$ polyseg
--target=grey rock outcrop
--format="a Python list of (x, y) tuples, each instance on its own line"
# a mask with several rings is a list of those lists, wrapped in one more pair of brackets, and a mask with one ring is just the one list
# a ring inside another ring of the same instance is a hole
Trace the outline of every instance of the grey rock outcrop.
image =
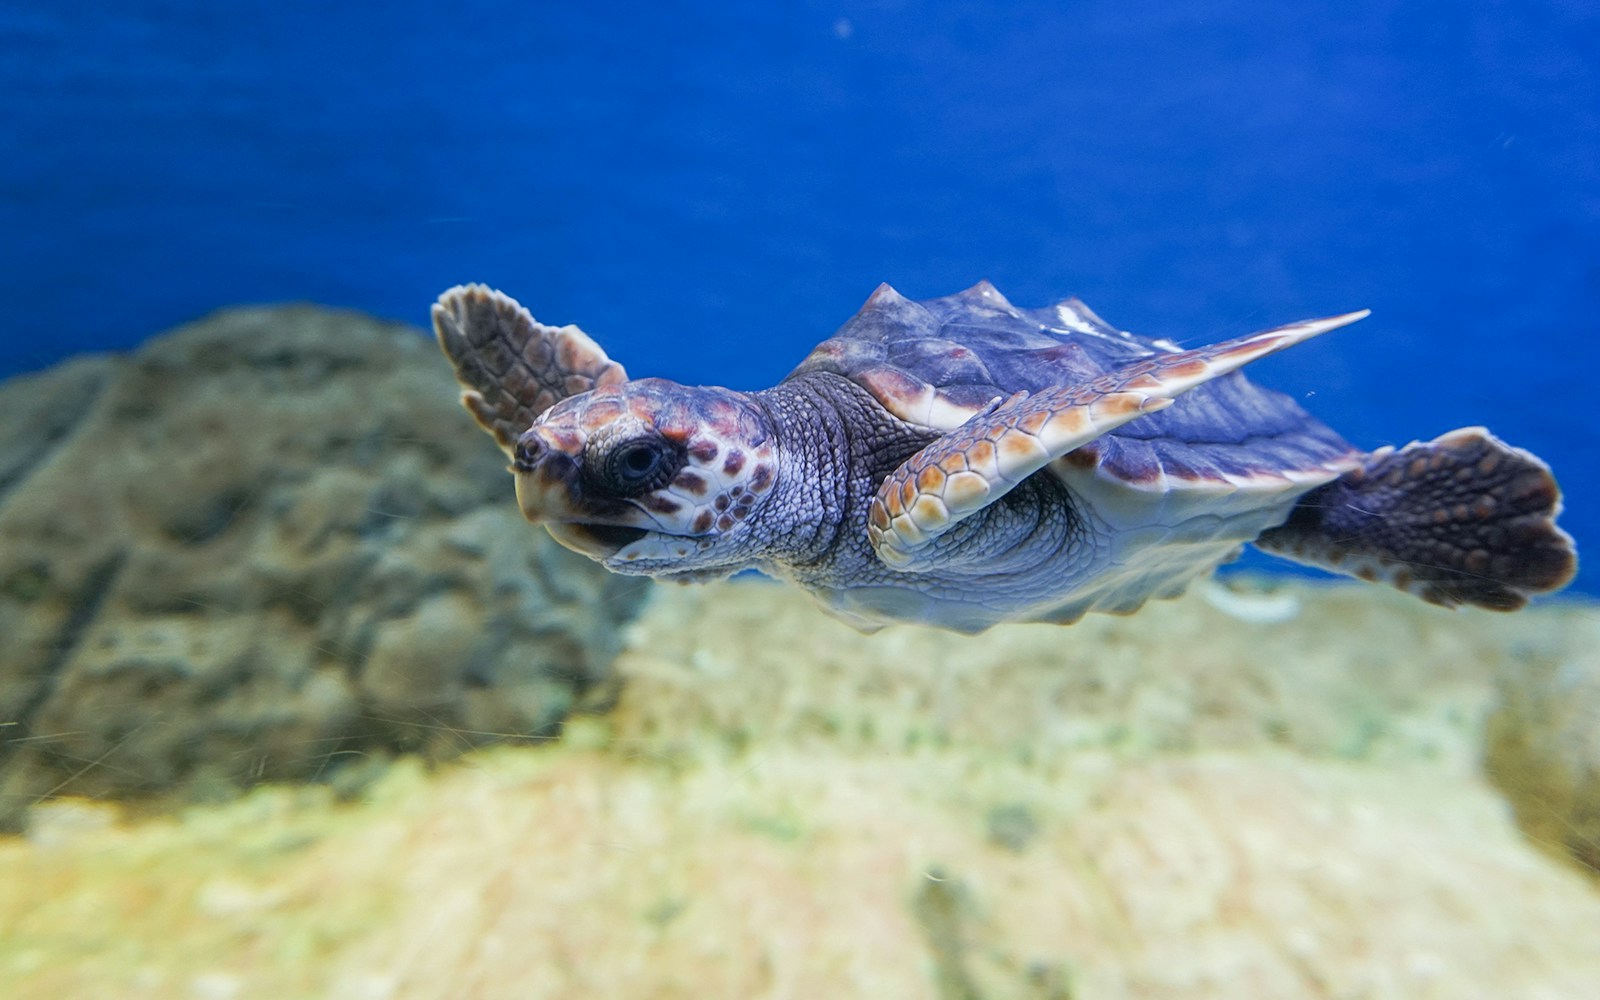
[(439, 753), (509, 738), (548, 738), (575, 706), (605, 701), (620, 630), (646, 594), (640, 581), (611, 576), (531, 529), (516, 513), (502, 457), (456, 405), (454, 385), (431, 343), (407, 327), (310, 307), (230, 310), (155, 340), (130, 357), (89, 357), (0, 386), (0, 821), (49, 794), (209, 797), (265, 780), (327, 778), (403, 749)]

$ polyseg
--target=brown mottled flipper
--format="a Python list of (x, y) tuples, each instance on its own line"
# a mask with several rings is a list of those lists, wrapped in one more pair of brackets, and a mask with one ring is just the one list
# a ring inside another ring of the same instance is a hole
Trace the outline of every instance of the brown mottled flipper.
[(1382, 580), (1430, 602), (1449, 607), (1466, 604), (1505, 611), (1521, 608), (1531, 595), (1560, 589), (1576, 574), (1574, 541), (1554, 523), (1560, 508), (1560, 491), (1548, 467), (1534, 455), (1503, 443), (1483, 428), (1464, 428), (1427, 442), (1373, 451), (1362, 466), (1304, 496), (1284, 525), (1265, 532), (1255, 544), (1266, 550), (1300, 562), (1372, 580)]
[(628, 380), (624, 370), (576, 326), (552, 327), (536, 322), (528, 311), (507, 295), (478, 284), (449, 288), (431, 309), (436, 336), (464, 389), (461, 402), (508, 455), (520, 435), (544, 412), (563, 398)]
[(898, 568), (912, 569), (934, 540), (957, 523), (1001, 497), (1051, 461), (1140, 416), (1168, 406), (1183, 392), (1240, 368), (1247, 363), (1367, 316), (1367, 310), (1331, 318), (1305, 321), (1190, 351), (1152, 355), (1081, 384), (1059, 386), (1032, 394), (1020, 393), (993, 405), (907, 459), (882, 483), (869, 510), (868, 536), (881, 561)]

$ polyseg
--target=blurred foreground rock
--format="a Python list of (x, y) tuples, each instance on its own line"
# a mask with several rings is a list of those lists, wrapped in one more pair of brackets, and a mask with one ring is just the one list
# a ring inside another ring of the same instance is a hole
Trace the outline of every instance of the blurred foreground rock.
[(1514, 807), (1520, 824), (1535, 842), (1575, 861), (1600, 879), (1600, 614), (1516, 647), (1514, 660), (1500, 676), (1498, 703), (1488, 725), (1486, 771)]
[(1502, 691), (1539, 663), (1577, 663), (1559, 654), (1594, 632), (1593, 608), (1555, 605), (1512, 617), (1438, 611), (1375, 588), (1288, 588), (1263, 596), (1200, 592), (1127, 618), (1092, 617), (1074, 628), (1006, 627), (972, 640), (906, 627), (864, 638), (824, 618), (790, 590), (741, 582), (661, 592), (631, 632), (617, 669), (629, 679), (614, 711), (572, 721), (565, 740), (537, 750), (487, 749), (429, 773), (410, 760), (380, 778), (361, 801), (338, 804), (326, 788), (263, 787), (237, 803), (127, 824), (110, 808), (69, 800), (39, 805), (30, 840), (0, 841), (0, 977), (9, 997), (591, 998), (883, 997), (940, 1000), (1111, 998), (1542, 998), (1590, 997), (1600, 976), (1600, 888), (1559, 852), (1533, 848), (1482, 771), (1486, 721), (1503, 713)]
[(523, 523), (515, 508), (502, 457), (456, 405), (456, 389), (433, 345), (413, 330), (348, 314), (304, 307), (228, 311), (154, 341), (129, 357), (84, 359), (0, 386), (0, 794), (0, 822), (14, 826), (19, 811), (43, 795), (212, 797), (264, 780), (331, 779), (346, 766), (407, 749), (452, 753), (487, 741), (553, 735), (575, 704), (607, 697), (618, 624), (631, 617), (643, 595), (641, 583), (605, 574)]

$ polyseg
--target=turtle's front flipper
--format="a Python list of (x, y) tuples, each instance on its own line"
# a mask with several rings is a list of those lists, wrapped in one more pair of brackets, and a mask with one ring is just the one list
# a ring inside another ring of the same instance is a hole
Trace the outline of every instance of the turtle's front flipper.
[(536, 322), (528, 311), (507, 295), (478, 284), (449, 288), (431, 309), (436, 336), (463, 387), (462, 403), (509, 456), (518, 437), (545, 411), (562, 399), (601, 386), (627, 381), (625, 371), (577, 326), (552, 327)]
[(1465, 604), (1506, 611), (1523, 607), (1530, 595), (1559, 589), (1574, 577), (1577, 562), (1573, 539), (1554, 523), (1560, 508), (1560, 491), (1547, 465), (1532, 454), (1505, 444), (1480, 426), (1453, 431), (1430, 442), (1414, 442), (1401, 449), (1383, 448), (1367, 456), (1363, 465), (1302, 497), (1285, 524), (1262, 534), (1255, 544), (1267, 551), (1303, 563), (1393, 585), (1430, 602), (1449, 607)]
[(1365, 317), (1366, 310), (1331, 318), (1305, 321), (1194, 350), (1147, 357), (1084, 383), (1057, 387), (1031, 394), (1019, 393), (981, 413), (908, 458), (882, 483), (869, 510), (868, 536), (880, 559), (888, 565), (913, 570), (930, 555), (933, 542), (958, 522), (1000, 498), (1047, 463), (1140, 416), (1170, 405), (1178, 395), (1207, 381), (1229, 373), (1252, 361)]

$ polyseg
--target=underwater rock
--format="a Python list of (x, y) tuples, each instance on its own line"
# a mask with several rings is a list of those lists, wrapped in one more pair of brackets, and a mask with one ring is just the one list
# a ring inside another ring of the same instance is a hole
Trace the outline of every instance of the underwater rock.
[(1488, 721), (1485, 766), (1488, 775), (1514, 807), (1520, 825), (1535, 843), (1570, 859), (1600, 878), (1600, 619), (1590, 618), (1583, 627), (1545, 637), (1544, 643), (1522, 645), (1499, 678), (1500, 704)]
[(260, 780), (326, 778), (346, 763), (401, 750), (454, 751), (493, 739), (550, 736), (576, 703), (605, 696), (620, 623), (632, 617), (645, 592), (640, 582), (610, 575), (528, 528), (515, 510), (500, 454), (473, 429), (435, 347), (409, 328), (343, 312), (292, 307), (227, 311), (158, 339), (130, 356), (87, 358), (0, 386), (0, 722), (0, 820), (9, 820), (40, 795), (223, 795)]
[(1445, 612), (1375, 588), (1283, 586), (1301, 612), (1288, 622), (1242, 622), (1198, 594), (1148, 607), (1135, 618), (1094, 617), (1071, 629), (1007, 625), (974, 640), (907, 626), (864, 637), (826, 618), (789, 589), (743, 580), (697, 588), (663, 588), (634, 625), (615, 669), (628, 679), (612, 711), (575, 720), (559, 745), (536, 752), (494, 747), (433, 769), (404, 759), (349, 802), (318, 786), (264, 787), (237, 801), (129, 822), (107, 807), (61, 799), (42, 805), (29, 837), (0, 840), (0, 942), (0, 978), (17, 1000), (79, 996), (355, 997), (416, 1000), (463, 997), (809, 997), (1273, 1000), (1590, 997), (1600, 977), (1600, 886), (1531, 847), (1478, 767), (1497, 675), (1524, 654), (1593, 642), (1593, 610), (1541, 606), (1515, 617)]

